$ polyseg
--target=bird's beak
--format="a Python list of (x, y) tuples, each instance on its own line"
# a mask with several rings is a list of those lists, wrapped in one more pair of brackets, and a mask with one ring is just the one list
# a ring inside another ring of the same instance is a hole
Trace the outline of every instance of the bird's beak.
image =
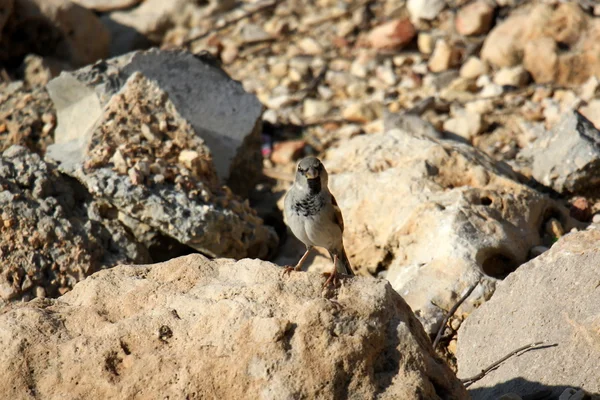
[(318, 171), (314, 168), (309, 168), (306, 172), (306, 177), (309, 179), (313, 179), (317, 177), (318, 177)]

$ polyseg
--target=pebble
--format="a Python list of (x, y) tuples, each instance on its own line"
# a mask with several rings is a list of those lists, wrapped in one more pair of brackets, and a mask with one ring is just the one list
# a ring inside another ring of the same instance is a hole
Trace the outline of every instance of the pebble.
[(471, 56), (466, 61), (460, 68), (460, 77), (475, 79), (479, 77), (488, 73), (488, 68), (485, 62), (484, 62), (477, 57)]
[(563, 236), (565, 232), (561, 222), (554, 218), (552, 218), (547, 221), (545, 225), (545, 229), (546, 233), (550, 235), (554, 238), (559, 238)]
[(436, 43), (432, 54), (428, 64), (429, 68), (432, 72), (441, 72), (449, 69), (456, 66), (460, 59), (460, 54), (455, 47), (451, 45), (444, 39), (439, 39)]
[(308, 120), (312, 120), (323, 117), (328, 114), (331, 108), (330, 103), (326, 101), (307, 98), (304, 102), (303, 107), (303, 117)]

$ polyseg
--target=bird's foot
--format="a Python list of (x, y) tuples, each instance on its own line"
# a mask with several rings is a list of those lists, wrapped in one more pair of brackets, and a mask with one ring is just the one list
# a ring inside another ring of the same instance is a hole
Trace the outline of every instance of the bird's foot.
[(323, 277), (324, 276), (328, 277), (326, 281), (323, 286), (323, 288), (328, 287), (326, 286), (333, 285), (333, 287), (335, 287), (339, 286), (340, 282), (338, 275), (334, 272), (335, 273), (323, 273)]
[(302, 269), (298, 266), (286, 266), (283, 271), (282, 274), (283, 276), (291, 274), (292, 271), (299, 271)]

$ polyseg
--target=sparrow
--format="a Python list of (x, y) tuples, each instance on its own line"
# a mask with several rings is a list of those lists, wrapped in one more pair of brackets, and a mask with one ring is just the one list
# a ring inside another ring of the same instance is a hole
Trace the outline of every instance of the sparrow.
[(343, 236), (344, 224), (341, 211), (334, 196), (330, 192), (328, 186), (328, 174), (321, 161), (314, 157), (305, 157), (298, 163), (294, 183), (286, 194), (284, 201), (284, 214), (286, 221), (292, 232), (307, 248), (295, 267), (287, 267), (284, 272), (299, 271), (310, 252), (315, 246), (324, 248), (328, 251), (333, 262), (333, 271), (325, 283), (324, 287), (332, 283), (336, 285), (338, 281), (337, 272), (352, 276), (354, 275), (343, 245)]

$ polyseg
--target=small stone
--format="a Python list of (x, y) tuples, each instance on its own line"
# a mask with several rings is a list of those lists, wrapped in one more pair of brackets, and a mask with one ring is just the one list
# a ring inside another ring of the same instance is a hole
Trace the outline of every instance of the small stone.
[(494, 12), (494, 8), (486, 1), (479, 0), (471, 3), (461, 8), (456, 17), (455, 24), (457, 31), (462, 35), (468, 36), (471, 35), (479, 35), (488, 32), (490, 29)]
[(599, 224), (600, 222), (600, 213), (597, 213), (596, 215), (595, 213), (592, 219), (592, 222), (595, 224)]
[(589, 100), (588, 104), (579, 108), (579, 112), (592, 122), (597, 129), (600, 128), (600, 99), (594, 99), (590, 101)]
[(546, 233), (550, 235), (554, 238), (559, 238), (563, 236), (565, 232), (563, 227), (561, 223), (556, 218), (552, 218), (547, 221), (545, 225), (545, 229)]
[(503, 87), (499, 85), (492, 83), (488, 83), (490, 84), (485, 85), (479, 93), (480, 97), (485, 98), (496, 97), (502, 95), (504, 91)]
[(573, 199), (570, 208), (570, 213), (571, 217), (583, 222), (588, 222), (592, 215), (591, 206), (585, 197), (577, 197)]
[(135, 168), (130, 168), (128, 171), (128, 175), (133, 185), (139, 185), (143, 184), (144, 178), (143, 174), (138, 170)]
[(416, 31), (412, 23), (407, 19), (397, 19), (385, 23), (374, 28), (368, 35), (367, 39), (371, 46), (376, 49), (397, 50), (402, 48), (411, 42), (415, 35)]
[(270, 70), (271, 74), (272, 75), (279, 78), (282, 78), (286, 76), (288, 72), (288, 65), (285, 61), (281, 61), (271, 66)]
[(362, 81), (356, 81), (351, 83), (346, 87), (346, 91), (349, 96), (353, 98), (359, 98), (363, 97), (366, 93), (368, 86), (366, 82)]
[(519, 65), (514, 67), (505, 67), (500, 69), (495, 75), (493, 81), (498, 85), (505, 86), (509, 86), (520, 87), (524, 86), (528, 83), (529, 79), (529, 75), (523, 66)]
[(441, 72), (449, 69), (456, 66), (460, 59), (460, 54), (456, 48), (451, 45), (444, 39), (439, 39), (436, 43), (434, 50), (428, 64), (429, 68), (432, 72)]
[(304, 37), (306, 38), (301, 39), (298, 45), (302, 51), (306, 54), (311, 55), (318, 55), (323, 53), (323, 49), (321, 45), (314, 39), (309, 37)]
[(188, 170), (193, 170), (193, 165), (195, 161), (199, 158), (199, 154), (197, 151), (189, 150), (182, 150), (179, 155), (178, 157), (178, 161), (185, 166)]
[(482, 131), (482, 119), (481, 115), (463, 111), (444, 122), (443, 126), (445, 131), (451, 132), (464, 138), (469, 141), (470, 141)]
[(302, 156), (306, 143), (304, 140), (289, 140), (291, 141), (278, 142), (274, 145), (272, 154), (271, 155), (271, 159), (274, 163), (284, 165), (296, 160), (297, 160)]
[(376, 75), (381, 81), (387, 85), (392, 86), (396, 84), (397, 82), (397, 77), (392, 68), (388, 66), (381, 65), (376, 68)]
[(449, 343), (447, 348), (450, 353), (455, 355), (457, 352), (457, 341), (456, 339), (452, 339)]
[(435, 40), (433, 36), (428, 32), (420, 32), (417, 39), (417, 43), (419, 51), (424, 54), (431, 54), (433, 51), (435, 43)]
[(434, 20), (445, 7), (447, 2), (444, 0), (408, 0), (407, 8), (413, 20), (421, 19), (428, 20)]
[(305, 119), (310, 120), (323, 117), (330, 111), (331, 107), (330, 103), (326, 101), (318, 100), (309, 98), (304, 101), (303, 106), (303, 115)]
[(35, 296), (38, 298), (44, 298), (46, 297), (46, 293), (45, 288), (40, 286), (36, 286), (35, 291)]
[(147, 124), (142, 124), (140, 130), (142, 135), (147, 141), (151, 143), (154, 142), (161, 140), (161, 136), (153, 131)]
[(485, 62), (474, 56), (470, 56), (467, 60), (460, 68), (460, 76), (464, 78), (474, 79), (479, 77), (479, 76), (487, 74), (489, 70)]
[(558, 399), (559, 400), (584, 400), (590, 398), (591, 398), (583, 389), (567, 388), (561, 394)]

